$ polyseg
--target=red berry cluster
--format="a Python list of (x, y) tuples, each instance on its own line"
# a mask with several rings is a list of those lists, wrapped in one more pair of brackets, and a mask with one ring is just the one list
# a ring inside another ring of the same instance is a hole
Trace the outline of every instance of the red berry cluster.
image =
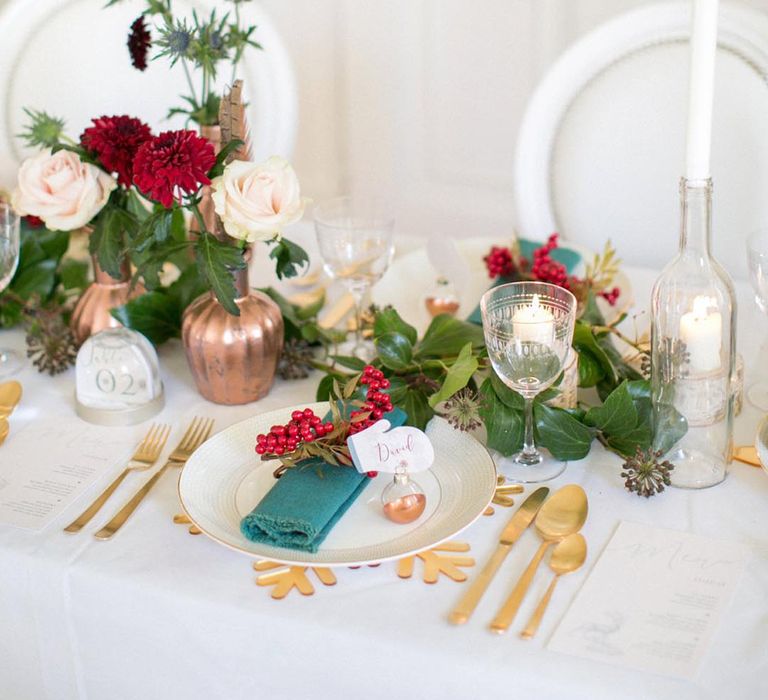
[(294, 411), (291, 416), (291, 421), (284, 425), (273, 425), (268, 434), (261, 434), (257, 435), (256, 453), (261, 455), (268, 454), (278, 456), (295, 451), (301, 443), (309, 443), (330, 433), (334, 430), (334, 425), (330, 422), (323, 423), (321, 418), (315, 415), (311, 409), (300, 410)]
[(620, 295), (620, 290), (618, 287), (614, 287), (611, 291), (604, 291), (600, 293), (600, 296), (607, 300), (607, 301), (611, 306), (615, 305)]
[(369, 427), (382, 418), (384, 414), (393, 410), (393, 406), (389, 395), (379, 390), (390, 388), (390, 381), (385, 378), (383, 372), (369, 365), (364, 368), (360, 381), (360, 383), (368, 387), (365, 404), (359, 409), (351, 412), (350, 417), (354, 418), (360, 414), (370, 413), (366, 419), (352, 423), (349, 430), (349, 434), (355, 434)]
[(493, 246), (488, 254), (483, 259), (486, 265), (488, 272), (490, 278), (494, 279), (497, 277), (506, 277), (512, 275), (515, 269), (510, 250), (505, 247), (501, 247)]
[(546, 244), (534, 251), (531, 272), (533, 278), (539, 281), (554, 284), (569, 289), (569, 283), (567, 271), (564, 265), (552, 259), (550, 255), (551, 251), (558, 247), (558, 233), (553, 233), (548, 239)]

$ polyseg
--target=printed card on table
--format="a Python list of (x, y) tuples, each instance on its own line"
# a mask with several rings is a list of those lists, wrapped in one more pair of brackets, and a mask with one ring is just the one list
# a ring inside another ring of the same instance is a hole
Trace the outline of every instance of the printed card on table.
[(729, 603), (749, 556), (749, 549), (744, 545), (622, 521), (548, 644), (550, 650), (644, 671), (688, 679), (694, 677), (717, 628), (720, 617)]

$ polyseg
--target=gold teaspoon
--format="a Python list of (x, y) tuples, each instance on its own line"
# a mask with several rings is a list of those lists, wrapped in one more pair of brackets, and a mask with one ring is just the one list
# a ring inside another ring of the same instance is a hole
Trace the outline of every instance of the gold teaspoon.
[(0, 417), (0, 445), (2, 445), (6, 438), (9, 432), (9, 424), (7, 419)]
[(586, 559), (587, 551), (587, 544), (585, 538), (578, 532), (563, 539), (555, 546), (548, 566), (555, 574), (545, 593), (520, 636), (525, 639), (531, 639), (536, 633), (549, 603), (553, 592), (560, 576), (570, 573), (580, 568)]
[(579, 485), (567, 485), (556, 492), (546, 501), (539, 511), (535, 521), (535, 527), (543, 541), (527, 568), (518, 581), (515, 587), (492, 622), (490, 627), (494, 632), (501, 633), (506, 631), (513, 620), (534, 577), (537, 569), (549, 546), (569, 535), (579, 531), (587, 518), (588, 508), (587, 495)]
[(22, 385), (16, 380), (0, 383), (0, 417), (7, 417), (12, 413), (22, 397)]

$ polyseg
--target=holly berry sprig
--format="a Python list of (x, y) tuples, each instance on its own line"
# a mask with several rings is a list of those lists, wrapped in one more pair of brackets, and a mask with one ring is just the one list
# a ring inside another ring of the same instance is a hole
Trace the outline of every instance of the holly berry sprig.
[[(385, 391), (390, 388), (390, 382), (379, 369), (369, 365), (342, 386), (335, 382), (330, 399), (331, 421), (325, 420), (308, 408), (292, 412), (290, 421), (283, 425), (273, 425), (268, 433), (257, 435), (255, 451), (263, 461), (279, 460), (282, 466), (276, 471), (276, 475), (308, 458), (320, 458), (332, 465), (349, 467), (353, 464), (346, 441), (349, 436), (358, 433), (374, 424), (393, 409), (391, 398)], [(364, 400), (354, 397), (361, 385), (367, 387)], [(376, 472), (369, 472), (368, 476), (376, 476)]]
[(589, 270), (585, 280), (568, 274), (566, 267), (551, 256), (552, 251), (558, 248), (559, 234), (553, 232), (542, 246), (534, 250), (532, 262), (523, 258), (516, 249), (500, 246), (493, 246), (487, 255), (483, 258), (490, 278), (495, 279), (499, 277), (520, 280), (532, 280), (550, 283), (571, 290), (579, 296), (579, 292), (591, 286), (595, 293), (606, 300), (611, 306), (615, 305), (620, 295), (620, 289), (614, 286), (611, 290), (604, 287), (605, 268), (614, 264), (614, 251), (608, 247), (602, 257), (598, 256), (592, 267), (602, 273), (600, 281), (589, 277)]

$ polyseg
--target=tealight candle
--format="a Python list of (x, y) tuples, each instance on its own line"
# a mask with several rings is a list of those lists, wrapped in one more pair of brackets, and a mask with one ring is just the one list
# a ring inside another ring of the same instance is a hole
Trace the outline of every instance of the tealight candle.
[(722, 336), (722, 317), (718, 311), (710, 311), (711, 307), (715, 306), (716, 300), (712, 297), (700, 295), (694, 298), (692, 310), (681, 317), (680, 326), (680, 339), (686, 346), (686, 350), (689, 356), (690, 367), (699, 372), (710, 372), (719, 369), (721, 365), (720, 351)]
[(534, 342), (546, 345), (551, 345), (554, 339), (555, 326), (553, 313), (540, 304), (539, 294), (534, 294), (531, 305), (521, 306), (514, 311), (512, 318), (513, 330), (516, 342)]

